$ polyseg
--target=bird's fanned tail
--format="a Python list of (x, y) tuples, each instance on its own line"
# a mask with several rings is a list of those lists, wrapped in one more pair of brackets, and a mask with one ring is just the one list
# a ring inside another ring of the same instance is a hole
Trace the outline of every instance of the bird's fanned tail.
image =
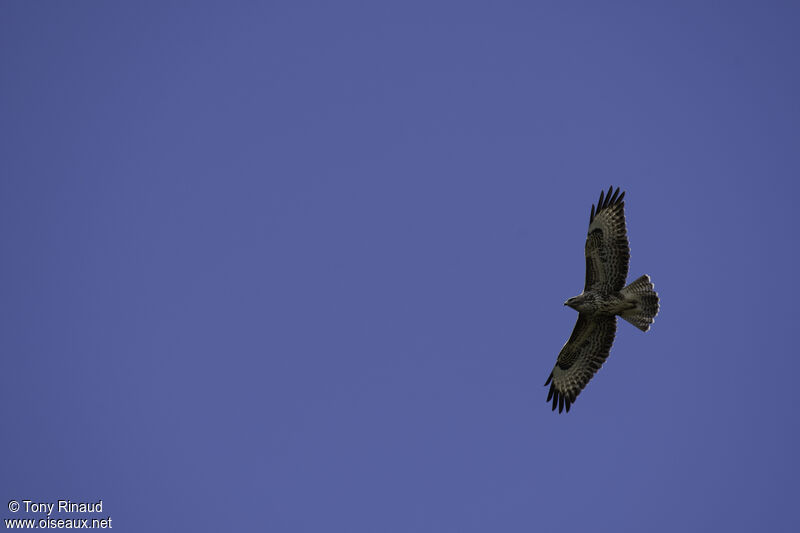
[(636, 307), (628, 311), (623, 312), (620, 316), (627, 321), (642, 331), (648, 331), (656, 316), (660, 308), (658, 295), (648, 275), (644, 275), (622, 289), (621, 293), (624, 298), (635, 303)]

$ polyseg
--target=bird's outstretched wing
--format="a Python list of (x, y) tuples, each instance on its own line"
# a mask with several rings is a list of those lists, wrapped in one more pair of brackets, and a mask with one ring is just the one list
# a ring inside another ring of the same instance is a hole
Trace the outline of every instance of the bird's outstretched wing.
[(594, 290), (606, 293), (616, 293), (624, 287), (628, 271), (630, 252), (625, 221), (623, 200), (625, 193), (619, 194), (619, 188), (612, 194), (613, 186), (605, 195), (601, 192), (597, 206), (592, 205), (589, 228), (585, 246), (586, 266), (586, 276), (584, 292)]
[(599, 369), (607, 358), (615, 336), (616, 328), (616, 316), (590, 316), (580, 313), (577, 322), (569, 339), (562, 349), (558, 357), (557, 362), (545, 385), (550, 385), (547, 401), (552, 401), (553, 411), (558, 407), (560, 413), (566, 407), (567, 413), (578, 395)]

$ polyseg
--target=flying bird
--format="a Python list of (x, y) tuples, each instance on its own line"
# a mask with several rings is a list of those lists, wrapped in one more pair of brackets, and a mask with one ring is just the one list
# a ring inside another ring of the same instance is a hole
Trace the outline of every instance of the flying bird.
[(565, 407), (567, 413), (579, 394), (607, 359), (615, 336), (618, 315), (644, 332), (648, 330), (659, 310), (659, 298), (648, 275), (643, 275), (625, 287), (629, 264), (630, 252), (625, 221), (623, 200), (625, 193), (611, 187), (607, 193), (601, 191), (596, 210), (593, 204), (585, 248), (586, 266), (585, 288), (581, 294), (567, 300), (564, 304), (578, 311), (578, 320), (570, 337), (560, 352), (555, 366), (545, 384), (550, 386), (547, 401), (552, 401), (553, 412), (557, 406), (560, 414)]

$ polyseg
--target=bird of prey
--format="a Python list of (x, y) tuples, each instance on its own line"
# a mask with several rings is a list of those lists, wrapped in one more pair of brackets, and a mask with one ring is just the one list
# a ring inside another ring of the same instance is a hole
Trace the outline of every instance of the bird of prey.
[(568, 413), (572, 403), (608, 357), (616, 333), (617, 315), (643, 331), (648, 331), (659, 309), (659, 298), (648, 275), (643, 275), (625, 287), (628, 271), (630, 254), (624, 212), (623, 192), (612, 187), (607, 193), (601, 192), (597, 206), (592, 205), (589, 228), (585, 246), (586, 268), (585, 286), (582, 294), (569, 299), (563, 304), (578, 311), (579, 315), (572, 334), (560, 352), (555, 366), (545, 384), (550, 386), (547, 401), (552, 401), (553, 412), (558, 407), (560, 413), (565, 408)]

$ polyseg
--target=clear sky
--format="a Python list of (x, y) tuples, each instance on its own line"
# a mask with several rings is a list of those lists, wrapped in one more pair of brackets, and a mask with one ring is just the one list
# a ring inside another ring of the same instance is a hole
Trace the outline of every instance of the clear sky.
[[(424, 532), (638, 531), (796, 531), (800, 440), (798, 412), (797, 196), (800, 167), (800, 12), (794, 2), (6, 2), (0, 4), (0, 401), (0, 518), (42, 518), (32, 513), (7, 511), (7, 501), (98, 501), (119, 531)], [(591, 203), (611, 184), (624, 188), (632, 254), (629, 281), (647, 272), (661, 295), (661, 312), (647, 334), (621, 321), (610, 357), (567, 415), (550, 412), (543, 385), (578, 315), (561, 304), (584, 286), (583, 248)]]

